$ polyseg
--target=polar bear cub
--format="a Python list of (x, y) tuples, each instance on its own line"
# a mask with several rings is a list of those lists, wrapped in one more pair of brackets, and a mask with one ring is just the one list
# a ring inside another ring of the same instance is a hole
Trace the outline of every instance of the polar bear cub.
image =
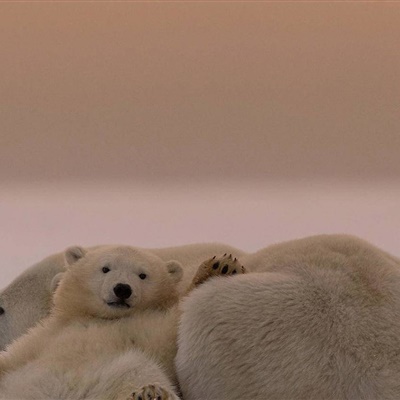
[[(172, 383), (175, 379), (174, 359), (176, 354), (177, 329), (180, 313), (178, 283), (184, 274), (181, 265), (175, 261), (166, 262), (146, 250), (125, 246), (107, 246), (88, 252), (80, 247), (69, 248), (65, 254), (67, 269), (55, 293), (53, 310), (49, 317), (15, 342), (4, 352), (0, 353), (0, 399), (95, 400), (178, 400), (177, 393)], [(200, 265), (187, 292), (211, 278), (245, 273), (244, 267), (230, 255), (225, 254), (219, 258), (213, 257)]]
[(126, 246), (111, 246), (88, 252), (79, 247), (69, 248), (66, 252), (67, 270), (56, 291), (54, 301), (54, 310), (50, 316), (11, 345), (0, 357), (0, 397), (6, 399), (117, 399), (137, 398), (177, 399), (176, 391), (170, 382), (174, 377), (173, 361), (176, 351), (175, 347), (178, 312), (176, 305), (179, 297), (176, 287), (183, 274), (181, 265), (175, 261), (165, 262), (151, 253)]

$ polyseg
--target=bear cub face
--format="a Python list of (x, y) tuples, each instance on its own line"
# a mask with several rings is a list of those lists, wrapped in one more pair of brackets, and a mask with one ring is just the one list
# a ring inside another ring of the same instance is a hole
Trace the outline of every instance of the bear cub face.
[(88, 252), (84, 249), (76, 246), (67, 249), (65, 253), (67, 269), (56, 291), (54, 301), (56, 310), (64, 314), (87, 316), (110, 319), (123, 317), (131, 315), (140, 310), (168, 308), (178, 300), (176, 285), (181, 279), (183, 274), (182, 266), (176, 261), (165, 262), (158, 257), (145, 251), (126, 246), (109, 246)]

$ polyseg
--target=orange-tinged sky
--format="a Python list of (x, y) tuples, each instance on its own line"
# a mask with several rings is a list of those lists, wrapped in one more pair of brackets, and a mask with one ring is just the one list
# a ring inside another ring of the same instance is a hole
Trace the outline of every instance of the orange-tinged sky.
[(27, 3), (0, 3), (0, 179), (4, 181), (113, 179), (152, 180), (177, 179), (182, 180), (310, 178), (374, 179), (399, 178), (400, 172), (400, 3), (368, 3), (244, 3), (44, 3)]

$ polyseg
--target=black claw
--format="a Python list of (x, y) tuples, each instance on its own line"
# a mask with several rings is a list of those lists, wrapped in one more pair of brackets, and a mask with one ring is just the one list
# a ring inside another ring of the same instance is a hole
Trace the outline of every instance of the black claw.
[(236, 269), (232, 271), (232, 275), (236, 274), (237, 273)]
[(222, 268), (221, 272), (222, 274), (226, 274), (228, 271), (228, 265), (226, 265)]
[(217, 257), (215, 256), (211, 259), (213, 260)]
[(234, 259), (235, 263), (237, 260), (236, 256)]
[(215, 271), (219, 266), (219, 262), (218, 261), (214, 263), (212, 267)]
[(227, 254), (226, 252), (224, 255), (224, 258)]

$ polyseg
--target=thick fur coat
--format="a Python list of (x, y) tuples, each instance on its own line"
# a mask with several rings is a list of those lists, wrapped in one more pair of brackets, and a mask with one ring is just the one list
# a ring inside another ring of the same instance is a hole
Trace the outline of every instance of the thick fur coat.
[(126, 399), (146, 385), (159, 384), (167, 395), (163, 399), (177, 399), (175, 390), (171, 383), (174, 378), (173, 362), (176, 350), (177, 308), (179, 296), (177, 285), (183, 273), (180, 263), (173, 261), (165, 262), (152, 253), (126, 246), (112, 247), (101, 248), (88, 252), (77, 246), (66, 251), (66, 259), (69, 266), (56, 291), (51, 315), (25, 335), (18, 339), (4, 352), (0, 353), (0, 397), (6, 399), (108, 399)]
[(33, 326), (41, 319), (47, 316), (52, 306), (53, 293), (57, 285), (58, 279), (57, 275), (65, 271), (63, 255), (57, 255), (50, 256), (26, 270), (5, 288), (0, 293), (0, 351), (5, 349), (6, 345), (10, 343), (16, 338), (25, 333), (29, 328)]
[[(5, 349), (8, 344), (26, 332), (40, 320), (48, 315), (53, 305), (53, 293), (61, 276), (60, 273), (65, 272), (65, 266), (64, 251), (50, 256), (30, 267), (0, 292), (0, 351)], [(178, 290), (183, 293), (190, 283), (198, 267), (202, 261), (217, 254), (234, 253), (240, 255), (244, 253), (227, 245), (214, 243), (204, 243), (164, 248), (140, 249), (155, 255), (165, 261), (176, 260), (184, 267), (184, 276), (178, 284)], [(104, 246), (87, 248), (91, 251)]]
[(240, 261), (253, 273), (226, 279), (215, 278), (196, 289), (183, 303), (184, 310), (179, 331), (179, 343), (176, 363), (179, 380), (185, 400), (400, 400), (400, 260), (357, 238), (340, 235), (323, 235), (271, 246), (254, 254), (241, 257)]

